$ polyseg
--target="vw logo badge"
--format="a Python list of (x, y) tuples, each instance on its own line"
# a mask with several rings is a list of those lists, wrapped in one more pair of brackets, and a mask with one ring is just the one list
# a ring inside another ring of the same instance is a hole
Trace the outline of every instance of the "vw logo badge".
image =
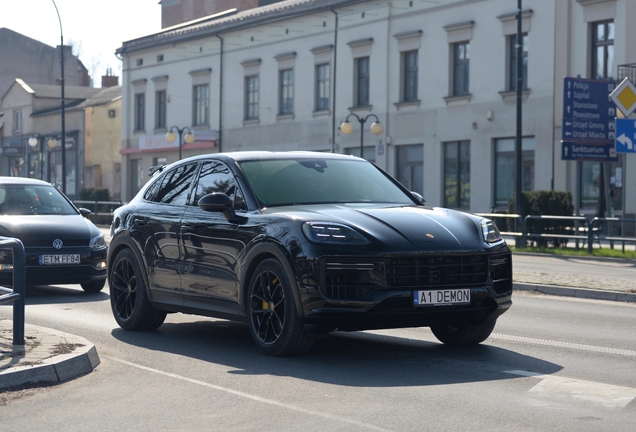
[(56, 249), (61, 249), (63, 247), (63, 243), (62, 240), (58, 239), (55, 239), (53, 242), (53, 247)]

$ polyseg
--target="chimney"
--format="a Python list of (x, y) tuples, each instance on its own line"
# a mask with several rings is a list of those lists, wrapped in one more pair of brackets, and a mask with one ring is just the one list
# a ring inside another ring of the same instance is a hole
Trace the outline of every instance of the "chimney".
[(105, 88), (110, 87), (117, 86), (118, 84), (118, 77), (112, 75), (112, 69), (107, 69), (106, 75), (102, 75), (101, 87)]

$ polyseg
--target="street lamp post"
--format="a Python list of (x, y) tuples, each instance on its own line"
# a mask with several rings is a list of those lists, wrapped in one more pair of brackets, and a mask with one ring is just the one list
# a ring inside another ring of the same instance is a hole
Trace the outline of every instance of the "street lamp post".
[(189, 127), (180, 128), (176, 126), (172, 126), (169, 130), (166, 135), (166, 140), (171, 143), (175, 141), (177, 137), (173, 130), (177, 129), (176, 130), (179, 136), (179, 149), (178, 160), (181, 160), (182, 156), (182, 146), (184, 142), (188, 144), (195, 142), (195, 138)]
[(52, 0), (57, 14), (60, 27), (61, 44), (60, 49), (61, 79), (60, 78), (61, 88), (61, 129), (62, 139), (61, 137), (62, 144), (61, 148), (62, 160), (62, 192), (66, 195), (66, 170), (65, 137), (65, 85), (64, 62), (64, 45), (62, 24), (58, 8), (54, 0)]
[[(515, 148), (515, 212), (523, 218), (524, 217), (522, 203), (522, 171), (523, 167), (522, 162), (522, 86), (523, 82), (522, 77), (522, 69), (523, 65), (522, 60), (523, 51), (522, 26), (522, 0), (517, 0), (517, 12), (516, 55), (516, 125)], [(516, 247), (521, 248), (525, 247), (525, 237), (516, 237)]]
[(47, 155), (47, 179), (46, 181), (50, 183), (51, 181), (51, 155), (49, 151), (55, 149), (57, 145), (57, 141), (54, 137), (50, 138), (49, 139), (47, 143), (48, 144)]
[[(35, 133), (28, 141), (29, 146), (34, 149), (35, 147), (39, 145), (40, 159), (40, 179), (45, 181), (44, 174), (44, 142), (43, 142), (45, 137), (38, 133)], [(46, 181), (50, 182), (50, 158), (47, 150), (47, 155), (46, 159), (47, 163), (47, 177)], [(57, 146), (57, 141), (53, 138), (49, 138), (47, 142), (48, 148), (53, 149)]]
[(353, 132), (354, 128), (353, 124), (349, 123), (349, 118), (353, 116), (359, 121), (361, 129), (360, 136), (360, 157), (363, 158), (363, 147), (364, 143), (363, 138), (364, 125), (368, 118), (372, 116), (375, 120), (371, 125), (370, 129), (373, 134), (378, 135), (383, 132), (383, 127), (380, 122), (377, 116), (373, 114), (370, 114), (364, 117), (360, 117), (353, 112), (346, 117), (345, 121), (341, 124), (340, 129), (343, 133), (348, 135)]
[(39, 163), (40, 167), (40, 179), (44, 178), (43, 177), (43, 145), (40, 145), (40, 140), (41, 141), (44, 137), (42, 137), (39, 133), (35, 133), (33, 136), (28, 139), (28, 145), (33, 149), (39, 145), (41, 146), (40, 147), (39, 149), (40, 157)]

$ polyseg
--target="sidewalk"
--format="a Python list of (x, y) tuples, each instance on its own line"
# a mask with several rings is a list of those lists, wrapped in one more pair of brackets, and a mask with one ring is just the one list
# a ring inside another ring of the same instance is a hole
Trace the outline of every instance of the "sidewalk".
[[(69, 380), (91, 372), (99, 364), (100, 360), (94, 345), (80, 337), (64, 333), (51, 329), (25, 324), (25, 354), (15, 355), (12, 348), (13, 322), (9, 320), (0, 318), (0, 391), (14, 387), (20, 387), (55, 384)], [(570, 275), (566, 276), (546, 273), (515, 271), (514, 276), (514, 289), (539, 292), (550, 295), (625, 302), (636, 302), (636, 280), (631, 281)], [(109, 241), (109, 228), (99, 227)], [(581, 259), (602, 260), (598, 258), (585, 258)]]
[(83, 338), (51, 329), (25, 324), (25, 342), (23, 355), (13, 351), (13, 321), (0, 318), (0, 392), (10, 388), (57, 384), (90, 373), (99, 364), (100, 360), (94, 345)]

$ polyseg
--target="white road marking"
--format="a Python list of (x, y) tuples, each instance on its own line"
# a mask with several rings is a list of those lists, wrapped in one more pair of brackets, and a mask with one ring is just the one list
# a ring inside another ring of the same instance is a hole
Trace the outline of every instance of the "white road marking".
[[(487, 344), (489, 340), (496, 339), (530, 344), (541, 345), (564, 348), (579, 350), (591, 352), (596, 352), (631, 357), (636, 357), (636, 351), (630, 350), (597, 346), (558, 341), (549, 340), (502, 334), (492, 333), (489, 338), (484, 344)], [(358, 332), (406, 340), (410, 340), (432, 342), (437, 342), (437, 340), (430, 331), (419, 332), (418, 328), (418, 333), (414, 332), (409, 333), (408, 337), (404, 337), (393, 330), (377, 330)]]
[(117, 358), (108, 356), (101, 355), (101, 357), (139, 369), (195, 384), (256, 401), (307, 414), (317, 416), (350, 424), (376, 431), (391, 432), (391, 430), (382, 428), (377, 426), (340, 416), (322, 412), (310, 410), (278, 401), (239, 391), (182, 376), (141, 365)]
[(548, 340), (500, 334), (493, 333), (490, 337), (492, 339), (496, 339), (520, 342), (533, 344), (567, 348), (586, 351), (614, 354), (623, 356), (636, 357), (636, 351), (588, 345), (565, 342)]
[(623, 408), (636, 398), (636, 389), (625, 387), (568, 378), (557, 376), (540, 374), (521, 370), (503, 371), (510, 374), (541, 379), (539, 383), (530, 389), (529, 392), (550, 394), (568, 397), (577, 400), (582, 400), (596, 403), (608, 408)]

